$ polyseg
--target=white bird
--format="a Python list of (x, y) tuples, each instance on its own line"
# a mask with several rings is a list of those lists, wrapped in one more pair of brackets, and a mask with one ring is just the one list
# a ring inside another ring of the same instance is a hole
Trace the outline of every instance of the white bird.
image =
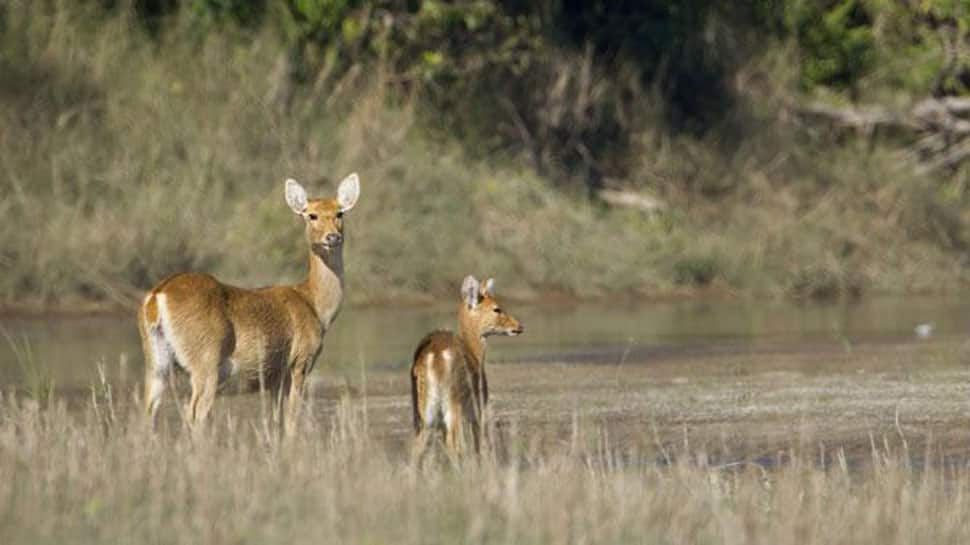
[(916, 336), (923, 339), (928, 338), (933, 334), (934, 326), (932, 323), (923, 323), (918, 325), (914, 328), (914, 332)]

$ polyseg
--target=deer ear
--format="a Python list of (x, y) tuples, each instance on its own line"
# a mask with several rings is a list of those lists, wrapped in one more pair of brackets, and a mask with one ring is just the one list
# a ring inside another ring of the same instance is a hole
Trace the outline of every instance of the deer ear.
[(466, 276), (462, 284), (461, 293), (463, 301), (467, 304), (470, 309), (474, 309), (479, 303), (479, 282), (472, 276)]
[(481, 288), (483, 295), (494, 295), (494, 278), (489, 278), (484, 282), (482, 283)]
[(289, 207), (297, 214), (302, 215), (306, 210), (308, 201), (307, 194), (304, 188), (295, 180), (291, 178), (286, 180), (285, 185), (285, 200)]
[(360, 191), (359, 178), (357, 173), (352, 173), (341, 182), (338, 187), (338, 191), (337, 200), (342, 212), (352, 209), (355, 205), (359, 196)]

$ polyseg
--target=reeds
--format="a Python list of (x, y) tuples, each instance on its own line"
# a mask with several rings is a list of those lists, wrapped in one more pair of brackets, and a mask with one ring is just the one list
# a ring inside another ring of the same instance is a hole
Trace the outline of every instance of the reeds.
[(249, 543), (325, 542), (330, 543), (662, 543), (812, 544), (965, 543), (970, 537), (967, 498), (970, 475), (966, 464), (943, 464), (930, 453), (917, 465), (900, 443), (873, 441), (871, 460), (855, 467), (836, 446), (824, 454), (803, 452), (794, 446), (775, 461), (714, 465), (688, 445), (664, 449), (664, 454), (619, 451), (599, 429), (574, 426), (571, 440), (540, 443), (522, 431), (505, 434), (503, 452), (453, 466), (445, 463), (413, 467), (404, 449), (367, 429), (362, 400), (343, 399), (331, 414), (308, 417), (298, 438), (285, 441), (254, 422), (225, 411), (213, 420), (205, 436), (193, 436), (175, 427), (155, 436), (147, 430), (140, 411), (104, 397), (70, 413), (62, 402), (43, 405), (26, 398), (4, 393), (0, 413), (0, 535), (5, 543), (182, 543), (186, 542)]

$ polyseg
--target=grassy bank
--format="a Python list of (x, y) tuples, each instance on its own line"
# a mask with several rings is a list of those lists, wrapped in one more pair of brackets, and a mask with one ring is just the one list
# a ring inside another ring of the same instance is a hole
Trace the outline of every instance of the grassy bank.
[(407, 361), (391, 366), (379, 359), (327, 360), (314, 374), (298, 438), (282, 442), (270, 401), (258, 395), (219, 395), (206, 435), (191, 437), (174, 405), (188, 397), (186, 380), (165, 402), (159, 432), (149, 434), (138, 402), (141, 386), (138, 358), (92, 361), (95, 352), (75, 349), (56, 359), (33, 358), (29, 341), (8, 337), (21, 370), (0, 393), (0, 543), (230, 543), (541, 543), (858, 544), (965, 543), (970, 536), (966, 497), (970, 486), (970, 416), (966, 402), (970, 384), (964, 339), (957, 334), (940, 334), (930, 339), (853, 341), (829, 338), (796, 343), (765, 340), (746, 350), (728, 342), (678, 353), (632, 351), (615, 361), (497, 359), (489, 363), (491, 447), (480, 461), (452, 468), (444, 459), (417, 469), (410, 464), (411, 417)]
[(766, 469), (759, 464), (713, 465), (688, 446), (668, 452), (669, 457), (615, 448), (605, 433), (576, 427), (571, 439), (542, 449), (526, 435), (511, 434), (508, 455), (455, 469), (440, 467), (413, 468), (399, 449), (390, 448), (369, 432), (360, 403), (343, 401), (329, 417), (309, 423), (301, 440), (282, 444), (257, 421), (219, 417), (209, 436), (194, 441), (184, 434), (148, 435), (138, 412), (122, 409), (96, 389), (91, 403), (69, 413), (57, 402), (44, 407), (4, 395), (0, 424), (0, 535), (5, 543), (181, 543), (187, 541), (263, 543), (321, 540), (336, 543), (678, 543), (811, 544), (964, 543), (970, 537), (966, 493), (970, 478), (965, 467), (915, 465), (904, 450), (886, 443), (872, 445), (872, 465), (852, 469), (835, 448), (829, 451), (826, 465), (819, 465), (819, 453), (793, 449), (779, 454), (780, 465)]
[[(95, 302), (128, 305), (163, 276), (181, 270), (207, 270), (232, 283), (256, 285), (299, 279), (306, 265), (299, 222), (282, 203), (282, 179), (293, 175), (318, 193), (333, 191), (333, 183), (353, 169), (361, 173), (363, 196), (348, 223), (347, 275), (353, 302), (430, 298), (455, 292), (457, 279), (470, 272), (498, 277), (507, 295), (531, 299), (550, 293), (584, 297), (622, 294), (659, 295), (707, 289), (766, 295), (826, 296), (865, 291), (943, 290), (965, 285), (963, 179), (924, 179), (897, 169), (889, 153), (868, 148), (867, 142), (829, 144), (796, 135), (768, 114), (780, 99), (774, 94), (789, 81), (778, 58), (752, 59), (750, 77), (737, 83), (748, 98), (724, 129), (703, 137), (674, 135), (650, 120), (661, 109), (646, 91), (634, 118), (641, 128), (630, 152), (642, 164), (617, 184), (660, 197), (667, 209), (656, 215), (611, 208), (534, 174), (515, 152), (470, 152), (466, 142), (443, 129), (445, 118), (379, 64), (364, 65), (338, 81), (309, 81), (298, 87), (285, 114), (270, 100), (280, 67), (280, 39), (271, 31), (197, 33), (188, 20), (153, 38), (124, 9), (105, 14), (96, 7), (12, 2), (5, 12), (0, 45), (0, 174), (4, 184), (0, 208), (0, 304), (69, 306)], [(749, 84), (765, 73), (780, 77), (765, 89)]]

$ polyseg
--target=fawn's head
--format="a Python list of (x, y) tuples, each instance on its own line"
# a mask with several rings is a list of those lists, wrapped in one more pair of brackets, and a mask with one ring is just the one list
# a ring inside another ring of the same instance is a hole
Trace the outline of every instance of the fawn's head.
[(357, 201), (360, 191), (358, 174), (352, 173), (338, 185), (337, 196), (332, 198), (308, 198), (305, 190), (296, 180), (287, 179), (285, 185), (285, 194), (286, 202), (294, 212), (305, 220), (307, 238), (314, 252), (320, 254), (339, 248), (343, 242), (343, 214), (353, 208)]
[(461, 290), (462, 301), (459, 311), (459, 319), (463, 326), (471, 329), (483, 337), (493, 335), (500, 335), (515, 336), (525, 332), (522, 323), (503, 310), (494, 295), (494, 280), (490, 278), (481, 283), (475, 278), (469, 275), (464, 279)]

